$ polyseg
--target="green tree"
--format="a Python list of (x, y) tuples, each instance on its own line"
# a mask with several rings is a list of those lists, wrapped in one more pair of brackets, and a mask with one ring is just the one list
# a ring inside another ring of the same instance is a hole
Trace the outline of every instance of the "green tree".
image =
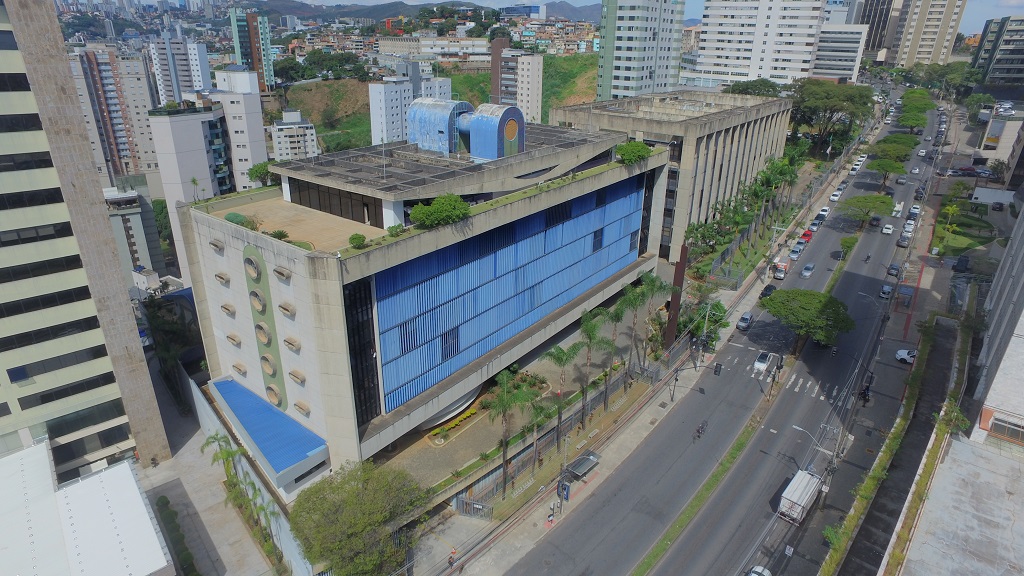
[(647, 158), (651, 155), (651, 148), (642, 142), (635, 141), (631, 141), (626, 143), (616, 146), (616, 153), (621, 157), (622, 161), (625, 165), (633, 165)]
[(900, 146), (910, 149), (917, 147), (920, 143), (920, 139), (913, 135), (904, 133), (893, 133), (879, 140), (877, 144), (893, 145)]
[(397, 467), (378, 467), (369, 461), (336, 464), (336, 471), (305, 489), (296, 498), (289, 518), (292, 531), (301, 546), (306, 558), (315, 563), (324, 562), (336, 576), (391, 574), (405, 563), (407, 550), (416, 545), (411, 531), (400, 532), (400, 527), (423, 509), (429, 500), (429, 493), (418, 485), (409, 473)]
[(266, 186), (273, 181), (279, 182), (280, 180), (277, 175), (269, 171), (269, 166), (274, 163), (272, 160), (253, 164), (247, 172), (247, 176), (250, 181), (259, 181), (262, 186)]
[(921, 128), (927, 125), (927, 118), (924, 113), (914, 112), (903, 112), (897, 120), (900, 125), (909, 129), (913, 132), (918, 128)]
[(159, 236), (162, 241), (168, 242), (172, 242), (172, 230), (169, 218), (168, 209), (166, 200), (157, 198), (152, 200), (152, 206), (157, 229)]
[[(647, 311), (647, 323), (650, 327), (652, 331), (651, 337), (645, 340), (647, 343), (653, 337), (660, 340), (662, 331), (657, 329), (656, 320), (656, 314), (660, 319), (659, 303), (663, 298), (667, 297), (680, 290), (670, 282), (666, 281), (656, 274), (646, 274), (641, 277), (643, 294), (646, 299)], [(645, 357), (647, 348), (645, 344)]]
[(274, 61), (274, 75), (283, 82), (290, 83), (302, 80), (307, 79), (304, 65), (292, 57)]
[(782, 86), (768, 79), (762, 78), (754, 80), (737, 82), (723, 89), (723, 93), (750, 95), (768, 97), (779, 97), (782, 90)]
[(991, 94), (977, 93), (967, 96), (965, 103), (969, 116), (976, 121), (978, 114), (983, 107), (995, 104), (995, 99)]
[(801, 338), (809, 337), (823, 345), (834, 345), (839, 334), (851, 331), (855, 326), (855, 322), (849, 315), (845, 303), (827, 294), (811, 290), (792, 289), (788, 290), (777, 290), (771, 295), (761, 301), (761, 305), (772, 315)]
[(892, 198), (886, 195), (865, 195), (863, 196), (855, 196), (844, 199), (839, 202), (836, 208), (839, 213), (851, 219), (860, 221), (862, 226), (873, 216), (891, 213), (894, 207), (894, 202)]
[(598, 308), (606, 321), (612, 323), (612, 333), (610, 340), (612, 343), (612, 352), (606, 377), (604, 381), (604, 408), (607, 413), (609, 400), (609, 385), (614, 373), (614, 368), (616, 360), (615, 354), (617, 347), (618, 328), (623, 319), (626, 312), (626, 308), (621, 297), (612, 308), (606, 309)]
[(550, 361), (560, 369), (559, 388), (556, 404), (558, 411), (557, 417), (556, 438), (556, 448), (560, 454), (562, 448), (561, 445), (562, 411), (565, 399), (563, 398), (565, 382), (565, 373), (566, 369), (575, 359), (583, 347), (583, 343), (579, 341), (564, 349), (560, 346), (556, 345), (541, 355), (541, 359)]
[(1000, 182), (1002, 181), (1004, 176), (1009, 170), (1009, 166), (1007, 162), (1001, 159), (993, 159), (988, 162), (989, 169), (993, 172), (994, 176), (993, 180)]
[[(632, 356), (635, 350), (638, 355), (638, 362), (640, 361), (639, 356), (639, 350), (636, 341), (639, 312), (643, 307), (646, 301), (646, 296), (642, 288), (643, 278), (643, 274), (641, 277), (641, 286), (627, 285), (624, 289), (620, 300), (626, 311), (632, 313), (630, 337), (629, 357), (626, 363), (627, 369), (632, 363)], [(644, 275), (651, 274), (651, 272), (645, 272)]]
[(876, 171), (880, 173), (882, 177), (881, 187), (884, 188), (887, 182), (888, 177), (892, 174), (907, 174), (904, 166), (899, 162), (889, 159), (881, 158), (869, 162), (865, 167), (866, 169)]
[(791, 86), (791, 96), (793, 103), (792, 121), (795, 126), (810, 125), (818, 131), (819, 138), (815, 146), (823, 150), (829, 139), (842, 127), (849, 129), (852, 123), (870, 117), (873, 110), (873, 89), (869, 86), (860, 86), (852, 84), (837, 84), (815, 79), (806, 78), (795, 81)]
[(941, 208), (941, 213), (947, 217), (946, 223), (947, 229), (950, 224), (952, 219), (961, 215), (961, 208), (955, 203), (950, 203)]
[(493, 42), (497, 38), (511, 38), (511, 33), (509, 29), (505, 27), (501, 26), (495, 26), (490, 28), (488, 35), (489, 41)]
[(419, 203), (414, 206), (410, 212), (410, 218), (418, 227), (429, 229), (443, 225), (456, 223), (470, 216), (470, 206), (460, 196), (453, 194), (444, 194), (434, 199), (429, 206)]
[(502, 452), (502, 500), (506, 498), (508, 478), (508, 445), (513, 414), (516, 410), (523, 413), (538, 394), (534, 389), (526, 386), (516, 387), (513, 382), (515, 377), (510, 370), (506, 369), (498, 373), (495, 378), (497, 384), (488, 414), (489, 421), (493, 423), (496, 419), (500, 419), (502, 427), (502, 436), (501, 440)]
[(868, 148), (867, 153), (875, 155), (880, 159), (885, 159), (900, 163), (908, 161), (911, 157), (912, 149), (901, 145), (888, 143), (878, 143)]
[[(583, 405), (583, 428), (586, 428), (588, 389), (591, 380), (592, 358), (594, 352), (615, 352), (614, 342), (610, 338), (600, 335), (604, 317), (604, 309), (598, 308), (583, 313), (581, 317), (580, 333), (586, 354), (585, 361), (585, 378), (580, 387)], [(607, 393), (604, 401), (607, 403)]]
[(211, 458), (211, 464), (221, 463), (223, 467), (229, 484), (238, 482), (238, 475), (236, 458), (245, 454), (244, 448), (236, 448), (228, 436), (219, 432), (215, 432), (214, 434), (207, 437), (199, 448), (203, 455), (208, 448), (215, 448)]

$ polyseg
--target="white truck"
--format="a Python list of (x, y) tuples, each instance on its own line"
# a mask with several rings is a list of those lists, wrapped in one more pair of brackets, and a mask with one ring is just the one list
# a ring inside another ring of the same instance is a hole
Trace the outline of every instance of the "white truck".
[(774, 270), (774, 278), (780, 280), (785, 278), (789, 267), (789, 263), (782, 260), (782, 257), (777, 257), (774, 262), (775, 269)]
[(821, 477), (806, 471), (798, 471), (781, 496), (778, 513), (782, 518), (796, 525), (800, 524), (814, 505), (822, 488), (823, 481)]

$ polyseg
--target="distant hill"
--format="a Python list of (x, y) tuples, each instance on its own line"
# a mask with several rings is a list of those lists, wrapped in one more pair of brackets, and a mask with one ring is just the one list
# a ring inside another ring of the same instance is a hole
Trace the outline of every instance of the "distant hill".
[[(380, 20), (391, 17), (404, 16), (416, 16), (422, 8), (429, 8), (441, 5), (452, 5), (456, 2), (441, 2), (413, 5), (399, 1), (373, 5), (351, 4), (339, 4), (332, 6), (311, 5), (297, 0), (247, 0), (240, 5), (245, 8), (255, 8), (261, 14), (271, 16), (292, 15), (302, 18), (311, 18), (330, 19), (342, 17), (365, 18)], [(479, 6), (471, 2), (458, 2), (457, 6)]]
[(556, 1), (545, 4), (547, 16), (550, 18), (558, 17), (574, 21), (586, 21), (598, 24), (600, 23), (601, 9), (601, 3), (583, 6), (576, 6), (563, 1)]
[(684, 27), (691, 27), (697, 25), (701, 23), (701, 19), (697, 18), (692, 18), (694, 19), (685, 19), (683, 22)]

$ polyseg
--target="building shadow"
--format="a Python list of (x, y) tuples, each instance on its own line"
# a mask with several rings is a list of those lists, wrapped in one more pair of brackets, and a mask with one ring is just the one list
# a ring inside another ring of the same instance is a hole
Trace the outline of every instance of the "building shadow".
[[(227, 569), (219, 554), (207, 528), (180, 479), (173, 479), (147, 491), (146, 495), (155, 511), (157, 499), (161, 496), (167, 496), (171, 508), (178, 513), (177, 521), (185, 538), (185, 542), (193, 556), (196, 569), (200, 574), (223, 576), (227, 574)], [(165, 529), (161, 527), (172, 558), (175, 556), (172, 545)], [(177, 558), (173, 559), (177, 566)]]

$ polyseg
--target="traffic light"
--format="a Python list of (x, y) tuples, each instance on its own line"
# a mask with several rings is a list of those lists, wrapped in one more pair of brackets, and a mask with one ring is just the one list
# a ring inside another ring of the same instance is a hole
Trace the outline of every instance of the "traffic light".
[(721, 373), (723, 365), (720, 363), (716, 362), (714, 366), (714, 375), (719, 376)]

